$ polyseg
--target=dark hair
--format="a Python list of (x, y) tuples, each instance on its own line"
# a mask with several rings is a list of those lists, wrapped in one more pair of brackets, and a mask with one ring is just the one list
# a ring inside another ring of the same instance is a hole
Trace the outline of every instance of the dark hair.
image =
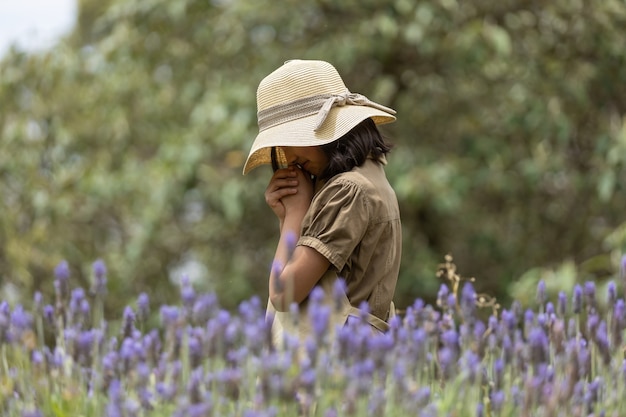
[(328, 179), (340, 173), (349, 171), (358, 166), (361, 166), (370, 155), (375, 161), (385, 155), (392, 149), (393, 145), (385, 141), (374, 122), (371, 118), (367, 118), (337, 140), (325, 145), (321, 145), (320, 147), (327, 157), (329, 162), (327, 167), (324, 172), (320, 175), (320, 179)]
[[(327, 157), (329, 162), (327, 167), (324, 172), (320, 175), (320, 179), (328, 179), (340, 173), (351, 171), (354, 167), (362, 165), (370, 154), (376, 161), (392, 149), (393, 145), (385, 141), (374, 122), (371, 118), (367, 118), (353, 128), (347, 133), (335, 141), (321, 146), (320, 147)], [(279, 160), (276, 147), (272, 147), (270, 155), (271, 157), (271, 164), (274, 172), (280, 169)]]

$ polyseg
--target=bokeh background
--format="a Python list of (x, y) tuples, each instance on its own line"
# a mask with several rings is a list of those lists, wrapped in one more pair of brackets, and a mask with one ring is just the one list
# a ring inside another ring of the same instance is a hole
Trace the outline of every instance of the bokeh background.
[(476, 278), (475, 287), (503, 302), (534, 297), (536, 282), (544, 278), (549, 291), (568, 290), (577, 282), (593, 280), (600, 284), (621, 276), (618, 260), (626, 250), (626, 5), (622, 0), (493, 1), (489, 0), (79, 0), (75, 25), (68, 35), (44, 50), (28, 51), (14, 45), (0, 60), (0, 296), (13, 302), (28, 303), (34, 290), (52, 294), (53, 268), (63, 259), (69, 263), (75, 285), (91, 287), (93, 261), (103, 259), (108, 267), (109, 309), (117, 309), (145, 290), (156, 303), (167, 303), (178, 298), (177, 282), (186, 275), (200, 291), (216, 291), (223, 306), (232, 307), (254, 294), (267, 297), (267, 276), (277, 237), (277, 222), (262, 197), (271, 169), (261, 168), (244, 177), (240, 172), (256, 129), (255, 91), (259, 81), (289, 58), (322, 59), (335, 64), (349, 88), (398, 110), (398, 121), (382, 131), (396, 145), (386, 170), (399, 198), (403, 218), (404, 250), (396, 302), (401, 309), (418, 297), (431, 301), (440, 287), (436, 272), (445, 255), (451, 253), (461, 275)]

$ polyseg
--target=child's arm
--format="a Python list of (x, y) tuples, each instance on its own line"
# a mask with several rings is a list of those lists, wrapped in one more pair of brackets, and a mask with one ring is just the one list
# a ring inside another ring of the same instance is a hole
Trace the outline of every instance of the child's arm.
[(313, 249), (305, 246), (293, 247), (299, 238), (302, 220), (310, 204), (313, 194), (313, 186), (308, 174), (293, 166), (286, 169), (278, 170), (274, 175), (265, 193), (267, 203), (279, 218), (280, 224), (280, 237), (274, 259), (274, 266), (271, 271), (269, 282), (269, 293), (271, 302), (278, 311), (287, 311), (292, 302), (298, 303), (304, 300), (329, 266), (329, 261), (323, 256)]

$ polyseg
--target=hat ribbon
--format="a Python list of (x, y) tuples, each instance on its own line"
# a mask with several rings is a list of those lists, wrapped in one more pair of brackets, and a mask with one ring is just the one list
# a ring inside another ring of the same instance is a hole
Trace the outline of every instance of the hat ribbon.
[(356, 105), (372, 107), (391, 114), (396, 114), (395, 110), (369, 100), (366, 96), (356, 93), (345, 92), (341, 94), (327, 94), (308, 97), (287, 103), (276, 105), (258, 112), (258, 120), (259, 130), (262, 131), (280, 124), (317, 114), (314, 131), (317, 131), (323, 124), (331, 109), (336, 106)]

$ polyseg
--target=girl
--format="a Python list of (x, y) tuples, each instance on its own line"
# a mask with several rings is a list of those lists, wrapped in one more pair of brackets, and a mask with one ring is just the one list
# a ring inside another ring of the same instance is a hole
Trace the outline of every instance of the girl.
[[(401, 226), (397, 199), (385, 176), (386, 155), (391, 148), (380, 135), (376, 125), (395, 121), (395, 111), (349, 91), (332, 65), (322, 61), (291, 60), (261, 81), (257, 91), (259, 133), (254, 142), (244, 167), (244, 174), (262, 164), (273, 164), (274, 173), (265, 192), (265, 199), (279, 220), (280, 236), (270, 277), (268, 311), (275, 314), (273, 331), (277, 334), (287, 325), (290, 305), (296, 302), (302, 310), (306, 308), (308, 297), (314, 287), (320, 284), (327, 292), (338, 276), (344, 279), (346, 286), (344, 306), (332, 320), (342, 325), (351, 316), (366, 315), (371, 325), (384, 332), (386, 321), (393, 312), (392, 301), (398, 276), (401, 252)], [(296, 331), (307, 334), (306, 320), (300, 320)], [(364, 313), (358, 309), (366, 301), (370, 311)]]

